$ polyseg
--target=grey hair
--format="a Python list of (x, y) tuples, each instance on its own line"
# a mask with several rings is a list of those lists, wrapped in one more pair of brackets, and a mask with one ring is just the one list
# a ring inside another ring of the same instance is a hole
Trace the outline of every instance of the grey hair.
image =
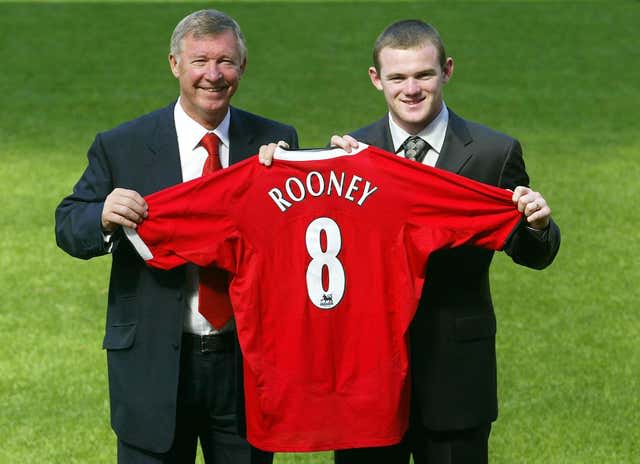
[(227, 31), (232, 31), (235, 35), (242, 63), (247, 57), (247, 50), (244, 37), (237, 22), (232, 18), (221, 11), (210, 9), (205, 9), (191, 13), (180, 21), (175, 28), (172, 35), (170, 45), (170, 52), (178, 61), (182, 48), (182, 41), (187, 35), (191, 34), (196, 38), (218, 35)]

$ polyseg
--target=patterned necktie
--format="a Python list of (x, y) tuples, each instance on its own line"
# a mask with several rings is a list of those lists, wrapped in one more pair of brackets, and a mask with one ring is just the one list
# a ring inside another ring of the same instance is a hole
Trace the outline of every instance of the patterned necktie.
[(403, 145), (404, 150), (405, 158), (413, 160), (421, 163), (425, 157), (428, 151), (431, 147), (426, 141), (421, 138), (417, 136), (412, 136), (407, 138)]
[[(232, 318), (232, 309), (228, 291), (228, 285), (229, 277), (226, 271), (216, 268), (199, 268), (199, 287), (198, 291), (199, 299), (198, 307), (199, 311), (215, 329), (219, 330)], [(207, 133), (202, 139), (200, 143), (208, 152), (208, 156), (205, 162), (202, 173), (203, 175), (211, 173), (221, 169), (221, 165), (219, 155), (219, 147), (220, 139), (213, 133)]]

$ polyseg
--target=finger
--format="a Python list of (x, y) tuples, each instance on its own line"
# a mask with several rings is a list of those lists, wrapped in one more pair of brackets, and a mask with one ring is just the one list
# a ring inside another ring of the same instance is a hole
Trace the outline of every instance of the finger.
[(543, 204), (538, 201), (540, 197), (536, 192), (528, 192), (519, 198), (517, 202), (517, 207), (519, 211), (526, 214), (527, 211), (539, 209)]
[(271, 166), (273, 158), (276, 148), (276, 143), (271, 143), (267, 145), (262, 145), (259, 150), (259, 159), (260, 163), (266, 166)]
[(354, 148), (358, 148), (359, 144), (359, 143), (356, 139), (349, 135), (344, 135), (343, 138)]
[(258, 157), (260, 164), (265, 164), (265, 160), (264, 153), (266, 149), (266, 147), (265, 145), (261, 145), (259, 148)]
[(138, 192), (132, 190), (128, 191), (130, 192), (129, 198), (134, 201), (137, 205), (143, 209), (147, 209), (148, 208), (147, 204), (145, 200)]
[(524, 215), (528, 218), (529, 217), (540, 209), (540, 205), (535, 201), (533, 201), (526, 203), (522, 202), (524, 206), (523, 207), (522, 211)]
[(339, 147), (342, 142), (342, 137), (341, 137), (337, 135), (332, 135), (330, 139), (330, 145), (335, 147)]
[(512, 200), (514, 203), (518, 203), (520, 199), (522, 196), (532, 191), (527, 187), (521, 186), (517, 186), (513, 191)]
[[(145, 210), (139, 211), (141, 210), (134, 209), (128, 205), (119, 204), (114, 206), (109, 217), (120, 218), (123, 220), (138, 223), (142, 222), (142, 221), (145, 216)], [(124, 225), (121, 221), (116, 220), (119, 224)]]
[(545, 199), (539, 192), (528, 189), (518, 191), (518, 194), (522, 194), (517, 201), (517, 209), (527, 217), (529, 217), (533, 214), (539, 211), (544, 211), (544, 215), (537, 214), (536, 219), (545, 215), (550, 215), (550, 210)]
[(129, 227), (127, 228), (135, 229), (138, 227), (139, 223), (129, 220), (125, 218), (121, 217), (120, 220), (120, 225), (124, 227)]
[(124, 204), (141, 213), (146, 210), (148, 206), (146, 202), (142, 196), (136, 191), (127, 189), (117, 188), (107, 197), (106, 202), (109, 202), (113, 204)]
[(119, 226), (124, 226), (132, 228), (136, 228), (140, 221), (136, 222), (114, 212), (113, 213), (109, 213), (104, 216), (102, 221), (103, 229), (106, 231), (112, 232), (114, 230)]
[(289, 144), (286, 142), (281, 140), (277, 142), (277, 146), (280, 147), (287, 149), (289, 148)]
[(533, 213), (542, 209), (547, 206), (545, 201), (537, 192), (533, 192), (533, 193), (526, 195), (520, 199), (519, 203), (522, 203), (523, 207), (523, 211), (526, 216), (533, 214)]
[(121, 215), (130, 218), (134, 216), (146, 217), (147, 210), (148, 208), (146, 203), (142, 197), (137, 198), (133, 197), (121, 197), (118, 203), (114, 204), (112, 209)]
[(330, 142), (332, 146), (337, 147), (342, 149), (348, 153), (350, 153), (352, 149), (351, 143), (344, 137), (339, 137), (341, 136), (334, 135), (333, 137), (332, 135)]
[(543, 229), (547, 227), (550, 220), (551, 212), (550, 207), (546, 206), (536, 211), (527, 217), (527, 221), (530, 226), (537, 229)]

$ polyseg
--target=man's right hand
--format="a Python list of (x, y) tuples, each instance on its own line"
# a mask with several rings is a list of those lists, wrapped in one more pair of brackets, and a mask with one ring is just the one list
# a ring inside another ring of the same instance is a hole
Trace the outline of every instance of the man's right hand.
[(349, 135), (340, 136), (336, 135), (332, 135), (330, 142), (331, 146), (339, 147), (348, 153), (351, 153), (351, 150), (358, 147), (359, 144), (358, 141)]
[(143, 197), (137, 191), (120, 188), (116, 188), (107, 196), (105, 200), (101, 218), (102, 230), (107, 233), (111, 233), (119, 226), (125, 226), (135, 229), (147, 216), (147, 211), (148, 207)]
[(272, 164), (275, 152), (278, 146), (287, 149), (289, 148), (289, 144), (282, 140), (278, 142), (260, 146), (259, 151), (259, 162), (264, 165), (268, 167)]

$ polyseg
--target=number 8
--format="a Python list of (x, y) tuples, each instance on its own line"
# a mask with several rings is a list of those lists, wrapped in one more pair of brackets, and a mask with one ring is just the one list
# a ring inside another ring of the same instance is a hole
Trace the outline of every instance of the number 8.
[[(345, 273), (342, 264), (337, 258), (341, 248), (341, 239), (340, 228), (334, 220), (326, 217), (316, 219), (309, 224), (306, 231), (306, 242), (307, 250), (312, 259), (307, 268), (306, 277), (308, 295), (313, 304), (321, 309), (332, 309), (341, 301), (345, 290)], [(322, 272), (326, 265), (328, 272), (328, 289), (323, 289)], [(321, 233), (324, 229), (326, 234), (327, 244), (325, 252), (321, 247)]]

